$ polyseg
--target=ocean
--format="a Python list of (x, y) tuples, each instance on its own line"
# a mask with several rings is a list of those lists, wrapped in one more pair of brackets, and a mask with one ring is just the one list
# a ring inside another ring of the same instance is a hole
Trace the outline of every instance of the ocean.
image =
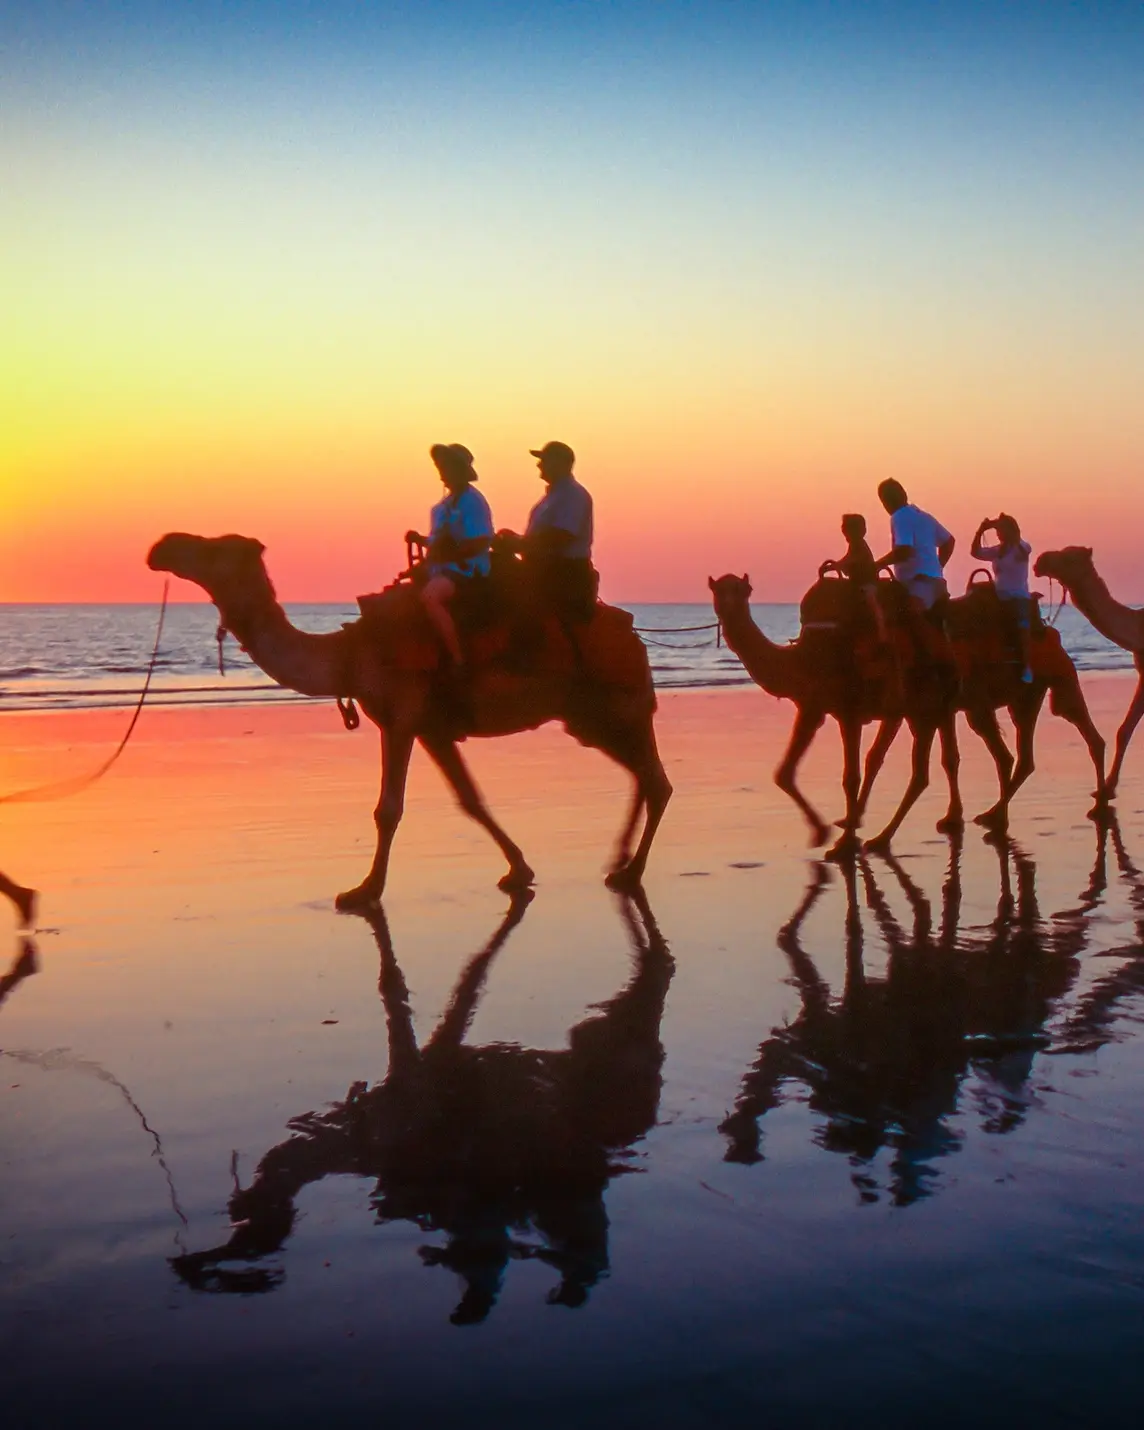
[[(69, 605), (0, 605), (0, 712), (130, 706), (137, 700), (153, 650), (159, 607), (151, 604)], [(150, 703), (208, 705), (303, 699), (270, 683), (230, 638), (225, 645), (225, 675), (220, 678), (215, 635), (217, 616), (213, 605), (197, 603), (169, 605), (149, 699)], [(636, 604), (628, 607), (648, 644), (655, 682), (661, 689), (739, 686), (751, 683), (735, 655), (715, 642), (715, 631), (708, 628), (714, 619), (710, 604)], [(1071, 605), (1058, 612), (1057, 623), (1065, 646), (1080, 670), (1132, 669), (1131, 656), (1098, 634)], [(332, 631), (358, 615), (354, 604), (286, 604), (293, 623), (312, 632)], [(798, 606), (792, 603), (754, 605), (754, 618), (769, 637), (777, 641), (790, 641), (798, 632)]]

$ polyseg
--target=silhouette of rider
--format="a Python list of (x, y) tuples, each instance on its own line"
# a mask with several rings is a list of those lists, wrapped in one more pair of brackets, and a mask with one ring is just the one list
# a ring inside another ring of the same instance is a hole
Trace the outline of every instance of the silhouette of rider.
[(573, 474), (575, 456), (572, 449), (561, 441), (549, 441), (541, 449), (531, 449), (547, 491), (532, 509), (523, 538), (508, 530), (498, 533), (505, 545), (523, 555), (532, 599), (566, 619), (588, 620), (596, 600), (597, 580), (591, 557), (594, 530), (592, 497)]
[[(1029, 579), (1030, 544), (1022, 539), (1018, 522), (1011, 516), (1002, 512), (997, 518), (982, 520), (974, 536), (970, 552), (974, 559), (986, 562), (993, 567), (995, 592), (1010, 615), (1017, 633), (1022, 669), (1021, 680), (1027, 684), (1032, 683), (1030, 634), (1031, 602)], [(998, 545), (986, 545), (983, 540), (985, 531), (996, 531)]]
[(450, 607), (460, 591), (472, 580), (490, 575), (489, 547), (494, 531), (489, 503), (472, 484), (477, 480), (472, 453), (460, 444), (435, 444), (429, 451), (447, 493), (432, 509), (428, 537), (412, 530), (406, 533), (406, 540), (427, 547), (428, 579), (419, 587), (419, 599), (456, 672), (463, 666), (463, 656), (457, 629)]

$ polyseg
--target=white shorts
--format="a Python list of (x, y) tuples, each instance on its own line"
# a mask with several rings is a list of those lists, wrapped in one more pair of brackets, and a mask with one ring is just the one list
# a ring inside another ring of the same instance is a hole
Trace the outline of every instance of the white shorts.
[(948, 585), (944, 579), (920, 575), (912, 578), (906, 585), (910, 596), (921, 604), (924, 610), (931, 610), (938, 600), (949, 596)]

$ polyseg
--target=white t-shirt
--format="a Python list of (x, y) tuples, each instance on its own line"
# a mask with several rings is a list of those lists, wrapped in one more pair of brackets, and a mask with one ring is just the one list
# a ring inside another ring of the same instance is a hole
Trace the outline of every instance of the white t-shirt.
[[(467, 485), (460, 492), (448, 494), (431, 509), (430, 541), (447, 534), (459, 541), (480, 537), (493, 538), (494, 532), (491, 510), (483, 495), (472, 485)], [(475, 575), (487, 576), (491, 568), (489, 551), (462, 560), (447, 562), (432, 562), (431, 574), (451, 574), (465, 577)]]
[(979, 557), (993, 567), (995, 590), (1003, 598), (1030, 597), (1028, 578), (1031, 547), (1028, 542), (1021, 540), (1013, 546), (1006, 548), (1000, 545), (979, 547)]
[(562, 557), (572, 559), (586, 559), (590, 557), (593, 538), (593, 507), (591, 495), (574, 477), (570, 476), (552, 483), (544, 497), (535, 505), (530, 514), (525, 535), (530, 536), (547, 529), (555, 529), (572, 533), (573, 539), (561, 553)]
[(912, 555), (904, 561), (895, 563), (894, 570), (898, 580), (906, 584), (918, 576), (942, 579), (943, 572), (938, 553), (938, 546), (951, 539), (951, 535), (934, 517), (908, 502), (891, 515), (891, 540), (894, 547), (907, 545), (913, 548)]

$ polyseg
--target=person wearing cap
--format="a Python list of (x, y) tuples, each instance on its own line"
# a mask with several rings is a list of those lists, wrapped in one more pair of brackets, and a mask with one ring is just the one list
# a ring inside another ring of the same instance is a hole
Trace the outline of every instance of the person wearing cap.
[(594, 529), (592, 497), (573, 475), (575, 456), (569, 445), (559, 441), (548, 441), (542, 448), (530, 450), (548, 490), (532, 509), (523, 538), (507, 531), (499, 534), (509, 547), (521, 553), (533, 578), (534, 589), (542, 600), (567, 616), (586, 618), (595, 602), (597, 581), (591, 558)]
[(449, 606), (465, 583), (490, 575), (489, 547), (494, 533), (491, 511), (485, 498), (472, 484), (477, 480), (472, 453), (461, 444), (435, 444), (429, 451), (447, 493), (432, 509), (428, 537), (411, 530), (405, 540), (426, 546), (428, 578), (420, 587), (418, 595), (426, 614), (446, 650), (455, 670), (464, 664), (457, 628)]

